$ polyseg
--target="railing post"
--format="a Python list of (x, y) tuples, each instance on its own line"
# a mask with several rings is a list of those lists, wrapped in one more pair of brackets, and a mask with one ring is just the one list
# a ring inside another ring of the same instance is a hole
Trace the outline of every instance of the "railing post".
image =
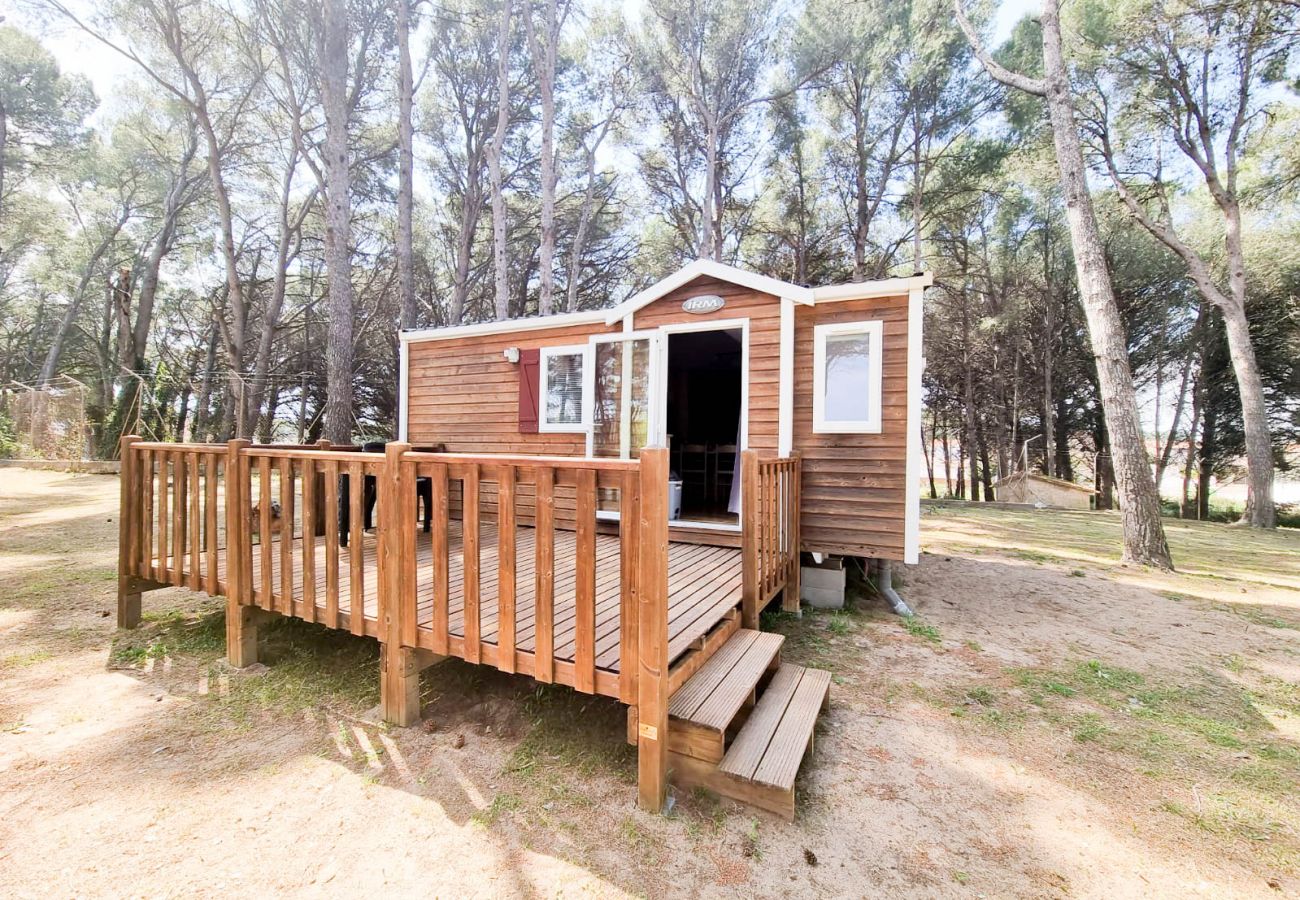
[(800, 534), (802, 461), (800, 452), (796, 451), (791, 454), (789, 501), (787, 529), (789, 534), (790, 560), (783, 596), (782, 609), (787, 612), (800, 614), (801, 573), (801, 538)]
[[(325, 476), (324, 467), (317, 467), (314, 486), (315, 526), (315, 536), (324, 536), (327, 528), (334, 529), (337, 534), (338, 509), (327, 509), (324, 485)], [(327, 452), (331, 450), (332, 445), (330, 441), (325, 439), (320, 439), (316, 445), (316, 449)]]
[[(413, 486), (405, 484), (403, 458), (412, 445), (404, 442), (391, 442), (386, 445), (383, 469), (377, 479), (378, 501), (378, 600), (379, 636), (381, 643), (381, 716), (388, 723), (404, 727), (415, 723), (420, 717), (419, 677), (420, 667), (416, 648), (403, 646), (402, 640), (404, 617), (408, 613), (402, 601), (404, 564), (403, 555), (415, 552), (413, 516), (407, 516), (404, 501), (413, 497)], [(409, 531), (409, 541), (403, 538)]]
[(121, 437), (120, 450), (120, 487), (117, 621), (118, 628), (134, 628), (139, 625), (141, 614), (141, 593), (136, 586), (136, 568), (140, 555), (138, 512), (140, 505), (142, 486), (140, 482), (138, 464), (131, 446), (141, 439), (133, 434)]
[(645, 448), (640, 453), (639, 573), (637, 578), (638, 762), (639, 805), (644, 809), (657, 813), (662, 809), (667, 789), (668, 739), (668, 484), (669, 452), (665, 447)]
[(250, 605), (251, 568), (250, 537), (251, 491), (247, 458), (240, 452), (251, 445), (245, 438), (227, 441), (225, 500), (226, 540), (226, 621), (227, 657), (231, 667), (242, 668), (257, 662), (257, 610)]
[(760, 566), (759, 528), (758, 464), (758, 453), (754, 450), (743, 450), (741, 456), (742, 591), (742, 626), (749, 629), (757, 629), (759, 624)]

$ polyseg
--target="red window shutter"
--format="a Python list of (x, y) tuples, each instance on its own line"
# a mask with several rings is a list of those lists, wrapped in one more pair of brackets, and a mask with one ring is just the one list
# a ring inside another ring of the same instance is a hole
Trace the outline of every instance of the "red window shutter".
[(539, 349), (521, 349), (518, 367), (519, 379), (518, 408), (519, 429), (521, 433), (539, 433)]

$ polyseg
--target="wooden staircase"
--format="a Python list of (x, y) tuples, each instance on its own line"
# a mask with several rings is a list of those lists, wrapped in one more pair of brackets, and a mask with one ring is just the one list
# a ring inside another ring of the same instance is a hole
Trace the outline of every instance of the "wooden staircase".
[(671, 695), (669, 707), (669, 779), (681, 787), (700, 787), (794, 820), (794, 783), (804, 755), (812, 749), (815, 722), (829, 699), (830, 672), (779, 662), (784, 636), (737, 628), (727, 641)]

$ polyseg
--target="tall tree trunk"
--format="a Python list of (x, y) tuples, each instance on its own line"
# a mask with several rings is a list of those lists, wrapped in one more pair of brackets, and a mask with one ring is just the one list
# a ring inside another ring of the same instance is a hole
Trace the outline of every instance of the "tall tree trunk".
[(531, 10), (525, 10), (524, 17), (541, 99), (542, 114), (541, 118), (540, 179), (539, 313), (546, 316), (553, 312), (554, 277), (556, 181), (556, 160), (554, 148), (554, 132), (556, 116), (555, 90), (557, 45), (559, 40), (560, 23), (556, 0), (544, 0), (543, 6), (545, 33), (544, 45), (538, 38)]
[(1122, 321), (1116, 303), (1089, 190), (1075, 110), (1062, 43), (1058, 0), (1044, 0), (1041, 18), (1044, 79), (1031, 79), (1009, 72), (989, 57), (958, 4), (958, 21), (970, 39), (981, 64), (996, 78), (1011, 86), (1045, 98), (1049, 113), (1074, 253), (1077, 278), (1094, 353), (1124, 525), (1123, 561), (1169, 569), (1172, 563), (1161, 520), (1158, 496), (1143, 438)]
[[(1162, 483), (1165, 472), (1169, 466), (1173, 447), (1181, 421), (1189, 384), (1193, 358), (1192, 353), (1188, 352), (1184, 361), (1180, 378), (1180, 383), (1175, 403), (1174, 410), (1167, 437), (1162, 446), (1157, 446), (1156, 481), (1158, 489)], [(1159, 445), (1160, 437), (1158, 431), (1156, 437)]]
[(194, 433), (197, 441), (202, 441), (209, 436), (211, 419), (212, 382), (215, 371), (216, 349), (218, 334), (218, 326), (214, 318), (208, 332), (203, 370), (196, 402)]
[(945, 495), (949, 497), (954, 496), (954, 485), (951, 466), (951, 453), (949, 439), (949, 428), (947, 415), (945, 411), (941, 435), (941, 443), (943, 454), (945, 489)]
[(502, 165), (509, 119), (509, 67), (511, 0), (503, 0), (497, 34), (497, 117), (493, 139), (488, 155), (493, 221), (495, 292), (494, 313), (498, 321), (509, 317), (509, 274), (507, 252), (507, 228)]
[(410, 24), (411, 0), (396, 0), (398, 57), (399, 131), (398, 149), (399, 153), (397, 211), (397, 269), (400, 300), (400, 328), (413, 329), (416, 325), (417, 311), (414, 287), (412, 236), (413, 200), (413, 79), (410, 46)]
[(714, 115), (705, 110), (706, 133), (705, 138), (706, 143), (705, 178), (702, 203), (701, 220), (701, 237), (698, 258), (721, 260), (721, 248), (714, 247), (714, 217), (720, 214), (714, 209), (715, 186), (718, 176), (717, 170), (718, 160), (718, 131)]
[(38, 377), (38, 387), (45, 388), (55, 377), (65, 341), (75, 321), (90, 281), (93, 277), (101, 259), (111, 246), (129, 218), (129, 212), (124, 210), (114, 226), (106, 233), (95, 247), (83, 270), (76, 289), (56, 329)]
[(3, 208), (5, 173), (5, 163), (8, 140), (8, 112), (1, 98), (0, 101), (0, 221), (3, 221)]
[(324, 0), (320, 90), (326, 123), (324, 149), (327, 199), (325, 251), (329, 291), (329, 332), (326, 350), (327, 377), (326, 436), (332, 443), (347, 444), (351, 442), (353, 418), (353, 297), (350, 266), (350, 187), (347, 94), (347, 0)]
[(1198, 520), (1208, 520), (1210, 512), (1209, 507), (1214, 456), (1217, 451), (1217, 412), (1213, 404), (1206, 402), (1202, 426), (1198, 463), (1197, 516)]

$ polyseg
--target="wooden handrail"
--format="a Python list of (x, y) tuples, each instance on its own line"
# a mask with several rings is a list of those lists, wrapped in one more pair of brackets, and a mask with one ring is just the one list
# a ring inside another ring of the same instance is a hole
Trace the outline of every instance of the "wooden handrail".
[(765, 456), (754, 450), (745, 450), (741, 456), (742, 500), (742, 621), (746, 628), (757, 628), (759, 612), (780, 591), (783, 595), (783, 608), (789, 611), (798, 611), (800, 537), (799, 526), (801, 459), (797, 452), (787, 457)]

